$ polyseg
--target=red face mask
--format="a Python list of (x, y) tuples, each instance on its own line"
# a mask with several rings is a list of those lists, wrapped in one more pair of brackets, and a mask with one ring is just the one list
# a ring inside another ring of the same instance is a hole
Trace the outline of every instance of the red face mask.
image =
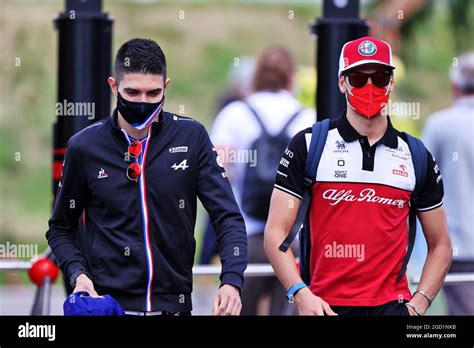
[(379, 114), (382, 108), (387, 104), (388, 100), (388, 96), (389, 84), (387, 88), (381, 87), (377, 87), (372, 84), (367, 84), (360, 88), (353, 87), (351, 91), (346, 85), (347, 90), (350, 95), (348, 99), (349, 105), (359, 114), (369, 119)]

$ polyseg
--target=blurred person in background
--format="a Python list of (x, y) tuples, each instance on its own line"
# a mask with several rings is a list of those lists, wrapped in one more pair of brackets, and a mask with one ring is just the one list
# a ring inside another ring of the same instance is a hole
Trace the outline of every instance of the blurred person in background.
[[(244, 100), (234, 102), (226, 106), (217, 116), (212, 130), (211, 137), (228, 172), (232, 179), (233, 189), (237, 200), (241, 207), (247, 229), (249, 250), (249, 263), (268, 263), (263, 246), (263, 235), (275, 174), (283, 152), (292, 137), (299, 131), (312, 125), (317, 118), (314, 109), (303, 108), (293, 94), (295, 66), (294, 59), (286, 49), (279, 47), (266, 49), (257, 60), (253, 82), (254, 93)], [(285, 298), (285, 291), (275, 277), (251, 277), (246, 279), (242, 295), (242, 315), (250, 315), (263, 314), (260, 308), (264, 297), (270, 296), (270, 305), (269, 314), (274, 315), (290, 314), (288, 303)]]
[(248, 97), (252, 92), (252, 80), (255, 68), (255, 58), (252, 56), (243, 56), (237, 58), (233, 62), (228, 71), (228, 77), (229, 85), (228, 89), (219, 99), (218, 103), (219, 111), (232, 102), (242, 100)]
[[(457, 58), (450, 71), (450, 80), (455, 101), (451, 107), (434, 113), (428, 120), (423, 131), (423, 140), (432, 152), (444, 174), (445, 199), (444, 199), (449, 229), (453, 245), (453, 261), (449, 272), (455, 273), (474, 272), (474, 206), (473, 202), (474, 192), (474, 182), (472, 178), (474, 171), (474, 51), (470, 51)], [(474, 315), (474, 282), (457, 284), (445, 284), (444, 290), (450, 315)]]
[[(252, 80), (255, 64), (255, 59), (251, 56), (238, 57), (237, 64), (235, 60), (229, 69), (228, 74), (229, 88), (218, 100), (218, 112), (230, 103), (244, 99), (252, 93)], [(202, 238), (202, 245), (200, 255), (200, 264), (210, 264), (219, 262), (218, 255), (218, 246), (215, 232), (210, 219), (207, 215), (206, 229)], [(232, 183), (233, 179), (231, 175), (228, 175), (228, 179)]]

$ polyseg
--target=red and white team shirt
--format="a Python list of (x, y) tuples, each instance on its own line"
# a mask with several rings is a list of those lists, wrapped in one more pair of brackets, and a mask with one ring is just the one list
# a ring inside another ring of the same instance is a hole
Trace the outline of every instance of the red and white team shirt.
[[(396, 278), (404, 260), (408, 238), (408, 217), (411, 197), (416, 181), (413, 163), (405, 136), (393, 128), (389, 118), (386, 133), (377, 143), (370, 146), (367, 137), (360, 135), (350, 124), (346, 116), (332, 121), (313, 187), (309, 218), (311, 241), (310, 267), (312, 292), (333, 306), (377, 306), (394, 300), (411, 298), (406, 277), (397, 282)], [(284, 154), (277, 173), (275, 187), (300, 199), (304, 192), (304, 175), (306, 159), (311, 137), (311, 127), (295, 135)], [(427, 211), (442, 206), (443, 188), (441, 175), (433, 157), (428, 153), (428, 171), (425, 185), (419, 197), (414, 197), (415, 207), (418, 211)]]

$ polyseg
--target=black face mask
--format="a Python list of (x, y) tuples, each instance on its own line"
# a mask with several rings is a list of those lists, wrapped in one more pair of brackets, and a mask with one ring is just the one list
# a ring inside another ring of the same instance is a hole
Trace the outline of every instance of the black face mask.
[(147, 127), (157, 119), (160, 112), (163, 106), (164, 102), (164, 95), (162, 100), (156, 103), (134, 102), (129, 101), (123, 98), (119, 92), (117, 98), (117, 108), (120, 113), (125, 120), (125, 121), (138, 130), (141, 130)]

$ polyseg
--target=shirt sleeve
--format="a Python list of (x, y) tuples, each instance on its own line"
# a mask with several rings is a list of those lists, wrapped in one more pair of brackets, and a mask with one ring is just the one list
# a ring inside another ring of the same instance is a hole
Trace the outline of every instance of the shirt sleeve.
[(77, 240), (77, 234), (79, 219), (85, 207), (87, 198), (87, 185), (84, 171), (78, 163), (76, 150), (70, 141), (65, 157), (62, 170), (62, 174), (55, 199), (52, 216), (49, 221), (49, 228), (46, 233), (46, 237), (53, 252), (58, 261), (59, 266), (69, 279), (80, 271), (87, 274), (86, 267), (86, 262), (79, 248)]
[(415, 206), (416, 210), (421, 212), (426, 211), (432, 210), (441, 206), (443, 202), (444, 191), (443, 184), (442, 176), (437, 163), (431, 153), (427, 149), (428, 165), (428, 170), (423, 189), (418, 196), (415, 196), (413, 201)]
[(247, 254), (247, 235), (244, 221), (239, 208), (237, 204), (230, 184), (223, 167), (204, 127), (202, 127), (199, 140), (198, 177), (198, 196), (208, 213), (216, 233), (217, 241), (219, 248), (219, 253), (222, 265), (222, 270), (220, 278), (222, 285), (229, 284), (242, 289), (244, 277), (244, 272), (247, 266), (248, 259)]
[(307, 149), (306, 136), (311, 134), (311, 128), (304, 129), (306, 130), (301, 131), (295, 135), (284, 152), (277, 171), (276, 176), (275, 188), (290, 194), (302, 200), (305, 188), (304, 182), (307, 153)]

